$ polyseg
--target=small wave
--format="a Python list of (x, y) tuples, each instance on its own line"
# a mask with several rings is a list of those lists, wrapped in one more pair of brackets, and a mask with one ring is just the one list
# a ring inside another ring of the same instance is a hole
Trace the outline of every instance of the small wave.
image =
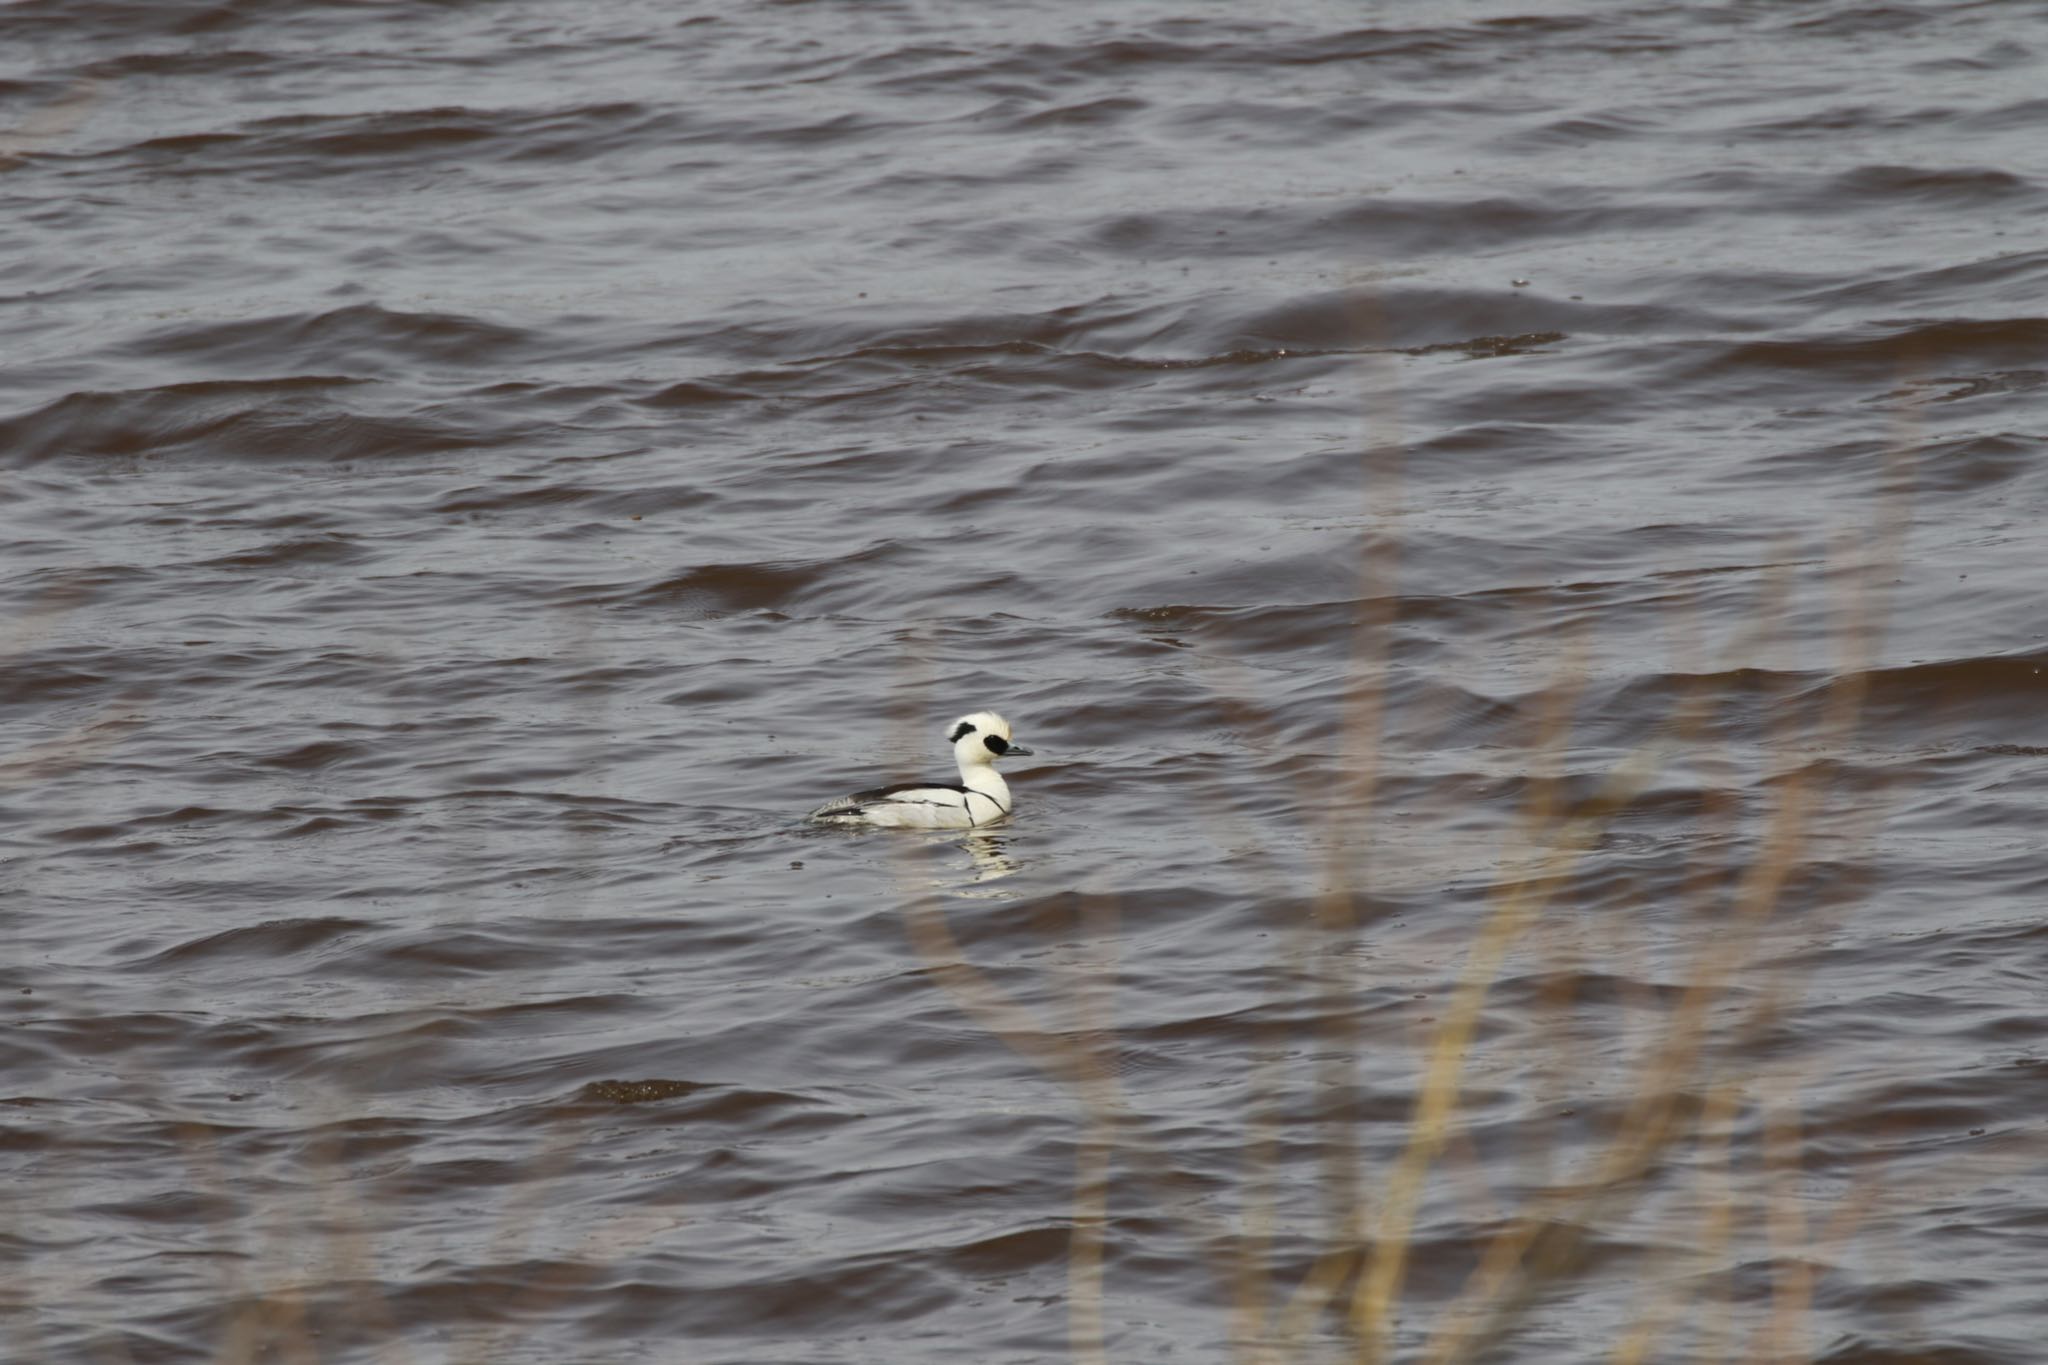
[(282, 919), (225, 930), (188, 940), (128, 965), (135, 970), (243, 959), (273, 961), (298, 957), (349, 941), (377, 927), (371, 922), (343, 917), (328, 916), (297, 919)]
[(1715, 348), (1693, 367), (1696, 378), (1742, 375), (1752, 384), (1760, 377), (1785, 385), (1811, 386), (1815, 377), (1826, 376), (1880, 393), (1890, 391), (1904, 366), (1915, 364), (1940, 371), (2023, 372), (2037, 362), (2048, 344), (2048, 318), (1980, 318), (1905, 319), (1873, 322), (1839, 332), (1800, 337), (1745, 341)]
[(162, 359), (217, 372), (299, 370), (316, 378), (335, 371), (357, 379), (368, 377), (410, 378), (421, 364), (459, 368), (509, 363), (534, 342), (535, 333), (462, 314), (390, 310), (375, 304), (354, 304), (337, 309), (208, 322), (186, 322), (153, 330), (127, 342), (123, 349), (130, 356)]

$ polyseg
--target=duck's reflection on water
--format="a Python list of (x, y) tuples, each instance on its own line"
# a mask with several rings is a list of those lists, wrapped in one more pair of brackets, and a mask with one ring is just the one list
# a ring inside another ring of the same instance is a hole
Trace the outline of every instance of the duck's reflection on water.
[(926, 885), (933, 889), (950, 891), (961, 896), (985, 899), (1010, 899), (1016, 895), (1013, 890), (989, 888), (988, 884), (1000, 881), (1020, 871), (1022, 864), (1008, 853), (1009, 840), (1004, 836), (976, 831), (945, 841), (967, 854), (965, 863), (949, 855), (940, 863), (937, 873), (926, 880)]

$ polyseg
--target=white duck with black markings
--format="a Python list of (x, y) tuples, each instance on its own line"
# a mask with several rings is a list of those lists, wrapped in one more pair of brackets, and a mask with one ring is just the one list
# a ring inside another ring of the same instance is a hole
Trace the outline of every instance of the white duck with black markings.
[(999, 714), (983, 711), (959, 718), (947, 733), (961, 774), (959, 783), (914, 783), (884, 787), (855, 793), (817, 808), (809, 818), (834, 824), (926, 829), (965, 829), (989, 824), (1008, 816), (1013, 806), (1009, 786), (993, 766), (999, 758), (1030, 755), (1031, 751), (1011, 742), (1012, 728)]

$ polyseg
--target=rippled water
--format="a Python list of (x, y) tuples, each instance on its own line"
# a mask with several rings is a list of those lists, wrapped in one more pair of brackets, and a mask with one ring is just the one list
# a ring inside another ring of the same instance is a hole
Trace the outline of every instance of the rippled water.
[[(1748, 1360), (2034, 1362), (2048, 1309), (2043, 798), (2048, 339), (2042, 11), (2015, 4), (1089, 6), (25, 3), (0, 7), (4, 673), (4, 1354), (14, 1361)], [(989, 705), (1038, 753), (1011, 766), (1017, 818), (980, 836), (846, 835), (799, 819), (845, 789), (943, 769), (945, 722)]]

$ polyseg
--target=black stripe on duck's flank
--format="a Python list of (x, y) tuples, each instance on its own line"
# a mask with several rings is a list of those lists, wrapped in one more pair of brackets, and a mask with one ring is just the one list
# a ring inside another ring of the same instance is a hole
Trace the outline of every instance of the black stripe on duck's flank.
[(975, 726), (963, 720), (955, 728), (948, 738), (948, 743), (956, 743), (965, 736), (974, 732)]
[(991, 753), (1000, 756), (1005, 753), (1010, 746), (1008, 741), (999, 736), (991, 734), (984, 738), (984, 744)]
[(963, 784), (936, 782), (913, 782), (860, 791), (843, 799), (850, 803), (871, 803), (900, 798), (904, 793), (939, 790), (965, 793), (966, 789)]

